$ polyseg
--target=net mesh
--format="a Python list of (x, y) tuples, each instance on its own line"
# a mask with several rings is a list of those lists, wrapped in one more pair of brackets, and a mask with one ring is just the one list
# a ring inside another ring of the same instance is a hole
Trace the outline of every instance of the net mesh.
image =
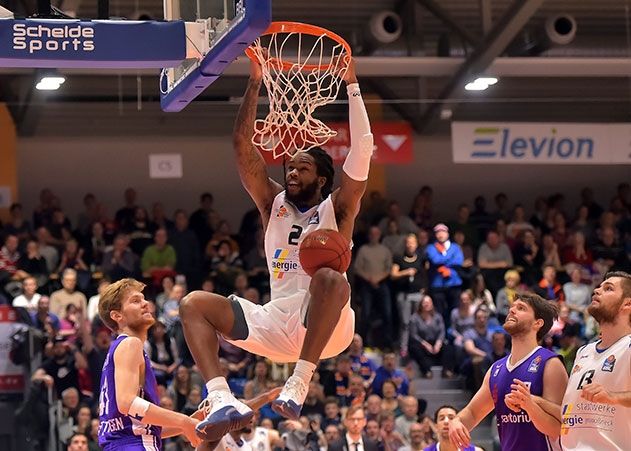
[(269, 112), (265, 118), (256, 120), (252, 143), (262, 149), (272, 152), (275, 159), (285, 154), (291, 156), (297, 152), (306, 151), (314, 147), (323, 145), (337, 133), (313, 115), (316, 109), (335, 100), (348, 66), (350, 57), (348, 44), (338, 37), (332, 38), (325, 34), (317, 35), (301, 31), (275, 32), (261, 36), (250, 48), (249, 56), (256, 59), (262, 68), (263, 81), (269, 96)]

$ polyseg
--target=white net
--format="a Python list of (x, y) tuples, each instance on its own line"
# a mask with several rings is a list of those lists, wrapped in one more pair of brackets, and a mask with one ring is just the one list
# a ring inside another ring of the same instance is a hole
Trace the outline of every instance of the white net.
[[(252, 143), (264, 150), (272, 152), (275, 159), (283, 155), (292, 155), (324, 144), (337, 133), (313, 115), (316, 109), (335, 100), (348, 66), (350, 55), (350, 47), (342, 39), (326, 30), (310, 26), (308, 31), (281, 31), (262, 35), (250, 48), (249, 56), (256, 58), (262, 67), (263, 80), (269, 96), (269, 112), (265, 119), (256, 121)], [(320, 30), (326, 34), (315, 35), (313, 29)]]

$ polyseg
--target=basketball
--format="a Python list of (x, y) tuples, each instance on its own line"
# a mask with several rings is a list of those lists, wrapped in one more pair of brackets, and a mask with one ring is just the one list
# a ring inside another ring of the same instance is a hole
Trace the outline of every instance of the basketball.
[(299, 254), (299, 258), (302, 268), (308, 275), (313, 276), (318, 269), (326, 267), (342, 273), (348, 269), (351, 261), (351, 251), (348, 241), (337, 231), (330, 229), (321, 229), (309, 233), (303, 240), (300, 245)]

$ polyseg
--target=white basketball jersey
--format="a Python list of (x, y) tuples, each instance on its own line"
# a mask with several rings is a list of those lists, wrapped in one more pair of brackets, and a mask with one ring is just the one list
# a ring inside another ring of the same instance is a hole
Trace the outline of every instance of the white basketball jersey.
[(300, 244), (303, 238), (311, 232), (320, 229), (329, 229), (338, 230), (332, 201), (330, 195), (319, 204), (304, 212), (300, 212), (292, 203), (286, 200), (285, 191), (281, 191), (274, 199), (265, 236), (265, 250), (270, 274), (271, 300), (292, 295), (299, 290), (308, 290), (311, 278), (303, 270), (300, 264), (298, 253)]
[(242, 438), (237, 442), (230, 434), (226, 434), (222, 439), (215, 449), (215, 451), (252, 451), (252, 449), (248, 442), (247, 442)]
[(269, 429), (262, 427), (257, 427), (253, 432), (253, 437), (249, 440), (246, 439), (245, 435), (241, 437), (243, 437), (253, 451), (271, 451), (270, 441), (269, 434)]
[(562, 409), (563, 422), (561, 432), (561, 442), (564, 450), (631, 450), (631, 409), (618, 405), (590, 402), (581, 396), (582, 389), (589, 383), (599, 383), (611, 392), (631, 391), (631, 336), (624, 336), (606, 350), (599, 351), (595, 348), (598, 343), (591, 343), (579, 349), (563, 400)]

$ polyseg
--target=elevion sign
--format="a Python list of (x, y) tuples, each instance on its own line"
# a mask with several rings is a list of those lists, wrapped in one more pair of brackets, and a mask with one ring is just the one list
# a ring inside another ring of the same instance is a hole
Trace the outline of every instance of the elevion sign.
[(453, 158), (455, 163), (516, 164), (631, 164), (631, 124), (560, 123), (551, 123), (453, 122), (452, 127), (452, 138)]

